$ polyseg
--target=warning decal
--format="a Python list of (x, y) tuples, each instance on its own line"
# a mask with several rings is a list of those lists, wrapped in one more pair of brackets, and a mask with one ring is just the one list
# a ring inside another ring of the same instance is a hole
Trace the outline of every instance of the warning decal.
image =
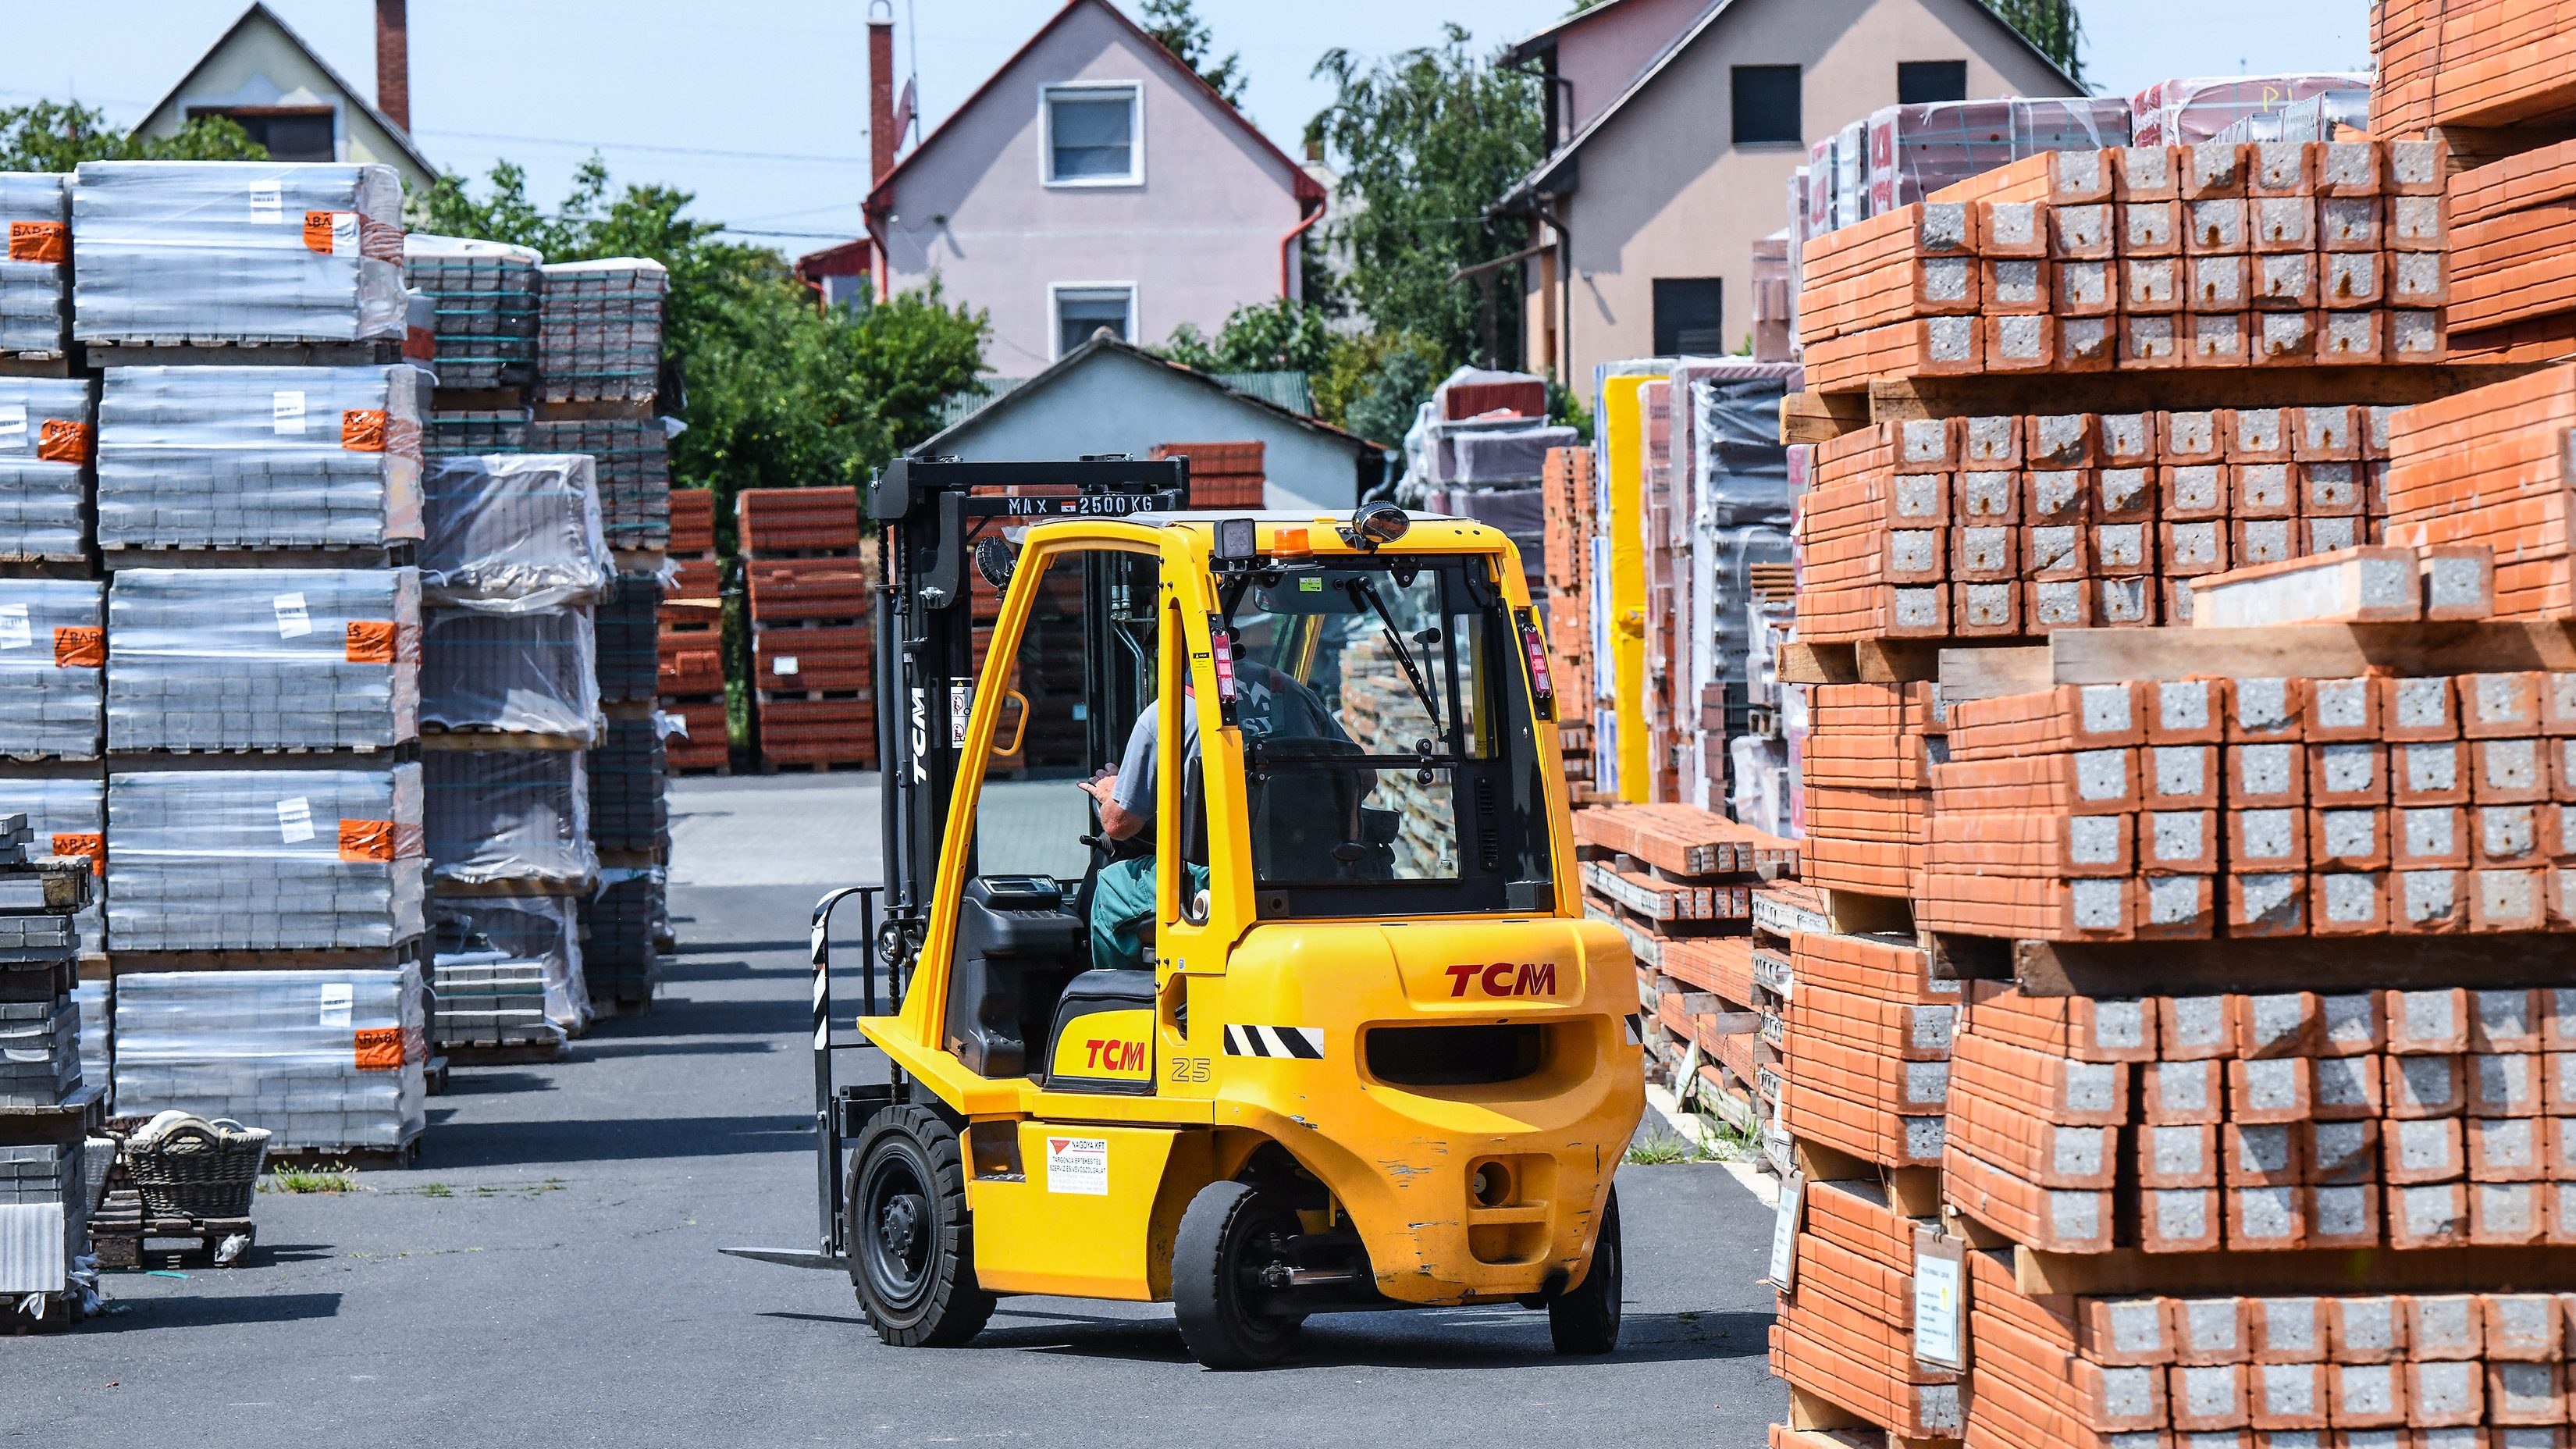
[(1046, 1140), (1046, 1186), (1049, 1193), (1108, 1196), (1107, 1139), (1050, 1135)]

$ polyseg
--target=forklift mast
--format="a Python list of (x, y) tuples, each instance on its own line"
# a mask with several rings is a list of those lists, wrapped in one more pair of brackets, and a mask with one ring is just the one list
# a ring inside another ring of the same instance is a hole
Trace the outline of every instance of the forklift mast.
[[(899, 458), (882, 469), (867, 493), (867, 516), (879, 525), (875, 636), (885, 898), (877, 939), (869, 944), (896, 983), (923, 945), (943, 832), (958, 775), (977, 678), (973, 646), (973, 555), (978, 544), (1008, 526), (1075, 517), (1114, 517), (1184, 508), (1188, 497), (1188, 461), (1099, 457), (1070, 462), (984, 462)], [(1118, 583), (1097, 557), (1085, 562), (1084, 619), (1086, 758), (1094, 765), (1116, 759), (1125, 742), (1115, 731), (1138, 712), (1152, 666), (1114, 626), (1111, 593)], [(997, 688), (1007, 674), (1007, 661), (986, 660)]]

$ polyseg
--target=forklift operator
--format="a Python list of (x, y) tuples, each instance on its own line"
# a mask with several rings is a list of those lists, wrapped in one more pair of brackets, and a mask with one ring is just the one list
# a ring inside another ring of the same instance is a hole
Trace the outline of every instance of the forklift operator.
[[(1124, 852), (1099, 868), (1089, 921), (1095, 969), (1137, 969), (1143, 965), (1144, 922), (1156, 908), (1156, 863), (1149, 843), (1140, 852)], [(1136, 719), (1117, 771), (1083, 783), (1098, 805), (1102, 835), (1122, 844), (1150, 832), (1155, 822), (1160, 709), (1149, 706)], [(1351, 739), (1312, 688), (1265, 664), (1246, 659), (1236, 665), (1240, 692), (1239, 723), (1248, 737), (1321, 737), (1347, 742)], [(1184, 705), (1185, 751), (1195, 753), (1200, 746), (1194, 706)], [(1192, 865), (1192, 892), (1206, 887), (1207, 867)], [(1193, 702), (1194, 687), (1184, 687)]]

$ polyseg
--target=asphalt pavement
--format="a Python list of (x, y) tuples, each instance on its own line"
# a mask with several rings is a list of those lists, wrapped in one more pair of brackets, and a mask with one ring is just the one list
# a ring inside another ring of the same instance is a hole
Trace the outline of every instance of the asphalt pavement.
[(683, 945), (653, 1011), (604, 1021), (554, 1065), (468, 1069), (437, 1099), (418, 1167), (362, 1171), (349, 1195), (261, 1195), (260, 1240), (241, 1266), (107, 1275), (108, 1312), (73, 1332), (0, 1342), (0, 1443), (269, 1447), (313, 1435), (394, 1444), (615, 1446), (985, 1442), (1323, 1445), (1685, 1442), (1759, 1446), (1786, 1398), (1766, 1369), (1768, 1212), (1720, 1165), (1628, 1166), (1619, 1177), (1630, 1252), (1624, 1346), (1607, 1360), (1553, 1357), (1542, 1316), (1512, 1308), (1325, 1316), (1309, 1322), (1302, 1360), (1265, 1373), (1210, 1374), (1187, 1358), (1167, 1306), (1008, 1299), (983, 1335), (961, 1350), (888, 1349), (866, 1328), (846, 1278), (720, 1257), (723, 1245), (811, 1246), (815, 1233), (805, 924), (828, 870), (873, 865), (872, 781), (678, 781), (677, 877), (740, 882), (748, 850), (791, 884), (675, 884), (672, 900)]

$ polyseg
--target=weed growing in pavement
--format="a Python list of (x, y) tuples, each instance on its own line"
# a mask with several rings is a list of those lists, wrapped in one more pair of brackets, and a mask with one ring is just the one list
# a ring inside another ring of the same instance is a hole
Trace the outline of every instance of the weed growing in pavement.
[(453, 1191), (444, 1184), (433, 1182), (422, 1186), (418, 1191), (422, 1195), (426, 1197), (444, 1199), (454, 1197)]
[(1623, 1160), (1630, 1165), (1666, 1165), (1704, 1160), (1703, 1150), (1675, 1135), (1660, 1132), (1632, 1143)]
[(259, 1186), (262, 1191), (290, 1194), (342, 1194), (360, 1191), (357, 1167), (344, 1163), (309, 1168), (282, 1164), (272, 1167), (267, 1179)]

